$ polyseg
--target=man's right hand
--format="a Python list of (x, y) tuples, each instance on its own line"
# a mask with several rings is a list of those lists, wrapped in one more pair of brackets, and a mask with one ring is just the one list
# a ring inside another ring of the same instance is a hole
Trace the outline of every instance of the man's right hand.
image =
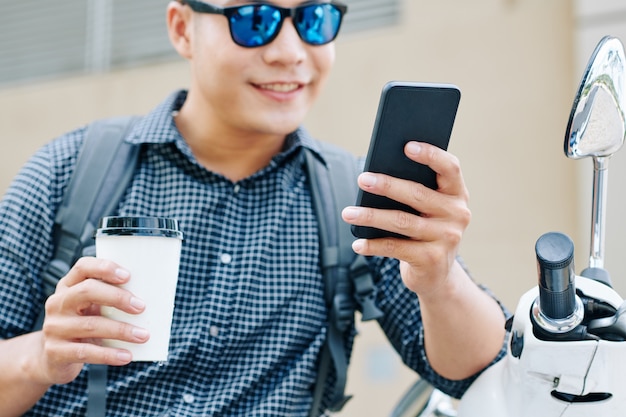
[(80, 259), (68, 273), (58, 282), (55, 293), (48, 298), (45, 307), (45, 317), (40, 337), (42, 353), (40, 357), (40, 383), (61, 384), (70, 382), (77, 376), (85, 363), (104, 364), (118, 366), (128, 364), (132, 358), (131, 353), (123, 349), (110, 348), (102, 346), (102, 339), (115, 339), (135, 343), (143, 343), (149, 339), (147, 330), (100, 316), (100, 306), (111, 306), (130, 314), (140, 314), (145, 308), (144, 302), (119, 286), (130, 280), (130, 274), (118, 265), (110, 261), (88, 257)]
[(80, 259), (64, 278), (58, 282), (55, 293), (48, 298), (45, 307), (45, 317), (42, 330), (0, 341), (0, 417), (22, 415), (38, 401), (52, 385), (68, 383), (77, 377), (85, 363), (104, 364), (119, 366), (128, 364), (133, 356), (126, 350), (102, 346), (102, 339), (117, 339), (134, 343), (144, 343), (149, 337), (147, 330), (100, 316), (100, 306), (111, 306), (131, 314), (141, 313), (145, 308), (144, 302), (119, 286), (131, 279), (130, 274), (118, 265), (110, 261), (88, 257)]

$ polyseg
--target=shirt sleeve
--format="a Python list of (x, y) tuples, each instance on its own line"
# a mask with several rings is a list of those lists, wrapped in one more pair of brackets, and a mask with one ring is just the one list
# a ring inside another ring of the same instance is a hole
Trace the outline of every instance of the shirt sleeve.
[(23, 166), (13, 180), (0, 203), (0, 339), (6, 339), (31, 331), (44, 303), (40, 273), (52, 256), (54, 216), (75, 162), (79, 139), (82, 137), (79, 130), (59, 138), (40, 148)]
[[(450, 380), (438, 374), (431, 366), (427, 358), (424, 346), (424, 339), (423, 324), (418, 296), (407, 288), (400, 277), (398, 260), (386, 258), (370, 258), (369, 261), (374, 270), (379, 272), (376, 277), (377, 299), (378, 305), (385, 313), (384, 317), (379, 319), (379, 323), (393, 347), (399, 354), (406, 365), (418, 373), (422, 379), (427, 381), (439, 390), (455, 398), (460, 398), (481, 372), (462, 380)], [(500, 360), (506, 353), (508, 337), (505, 337), (499, 354), (489, 366)], [(510, 314), (503, 304), (499, 302), (489, 290), (482, 286), (480, 287), (497, 301), (506, 317)], [(459, 259), (462, 266), (467, 271), (461, 259)]]

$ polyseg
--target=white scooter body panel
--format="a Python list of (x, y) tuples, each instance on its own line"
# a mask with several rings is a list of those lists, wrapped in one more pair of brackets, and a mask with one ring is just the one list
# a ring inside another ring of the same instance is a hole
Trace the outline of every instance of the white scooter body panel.
[[(617, 416), (626, 414), (626, 383), (622, 380), (626, 372), (626, 342), (594, 341), (543, 341), (534, 336), (530, 315), (539, 291), (535, 288), (521, 296), (509, 336), (507, 356), (484, 372), (468, 390), (459, 403), (458, 417), (486, 417), (493, 416), (522, 417), (570, 417)], [(618, 308), (623, 301), (615, 291), (603, 284), (581, 277), (576, 277), (576, 287), (584, 293)], [(609, 399), (591, 402), (569, 402), (557, 399), (552, 395), (553, 391), (581, 396), (593, 393), (608, 393), (612, 395)], [(523, 348), (519, 358), (512, 355), (511, 348), (511, 337), (523, 337)]]

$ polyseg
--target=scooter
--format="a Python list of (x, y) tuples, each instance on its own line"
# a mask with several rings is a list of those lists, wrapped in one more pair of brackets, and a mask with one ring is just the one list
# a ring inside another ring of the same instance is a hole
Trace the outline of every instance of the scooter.
[(457, 404), (421, 379), (409, 390), (392, 411), (391, 417), (479, 417), (499, 416), (516, 417), (553, 417), (626, 416), (626, 302), (611, 286), (610, 276), (604, 265), (605, 212), (608, 168), (609, 158), (622, 147), (626, 133), (626, 59), (623, 45), (617, 38), (606, 36), (597, 45), (589, 60), (572, 107), (565, 137), (564, 150), (568, 158), (577, 159), (592, 157), (594, 169), (590, 254), (588, 266), (577, 276), (574, 270), (574, 244), (567, 235), (557, 232), (549, 232), (539, 237), (535, 246), (539, 284), (522, 296), (513, 317), (506, 323), (509, 337), (507, 355), (479, 376)]

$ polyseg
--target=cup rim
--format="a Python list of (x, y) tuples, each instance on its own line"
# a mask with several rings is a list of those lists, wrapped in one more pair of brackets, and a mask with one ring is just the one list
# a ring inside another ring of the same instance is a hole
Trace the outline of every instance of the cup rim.
[(174, 237), (182, 239), (183, 235), (179, 226), (178, 220), (173, 218), (145, 216), (105, 216), (100, 219), (98, 226), (93, 237), (108, 236), (153, 236)]

